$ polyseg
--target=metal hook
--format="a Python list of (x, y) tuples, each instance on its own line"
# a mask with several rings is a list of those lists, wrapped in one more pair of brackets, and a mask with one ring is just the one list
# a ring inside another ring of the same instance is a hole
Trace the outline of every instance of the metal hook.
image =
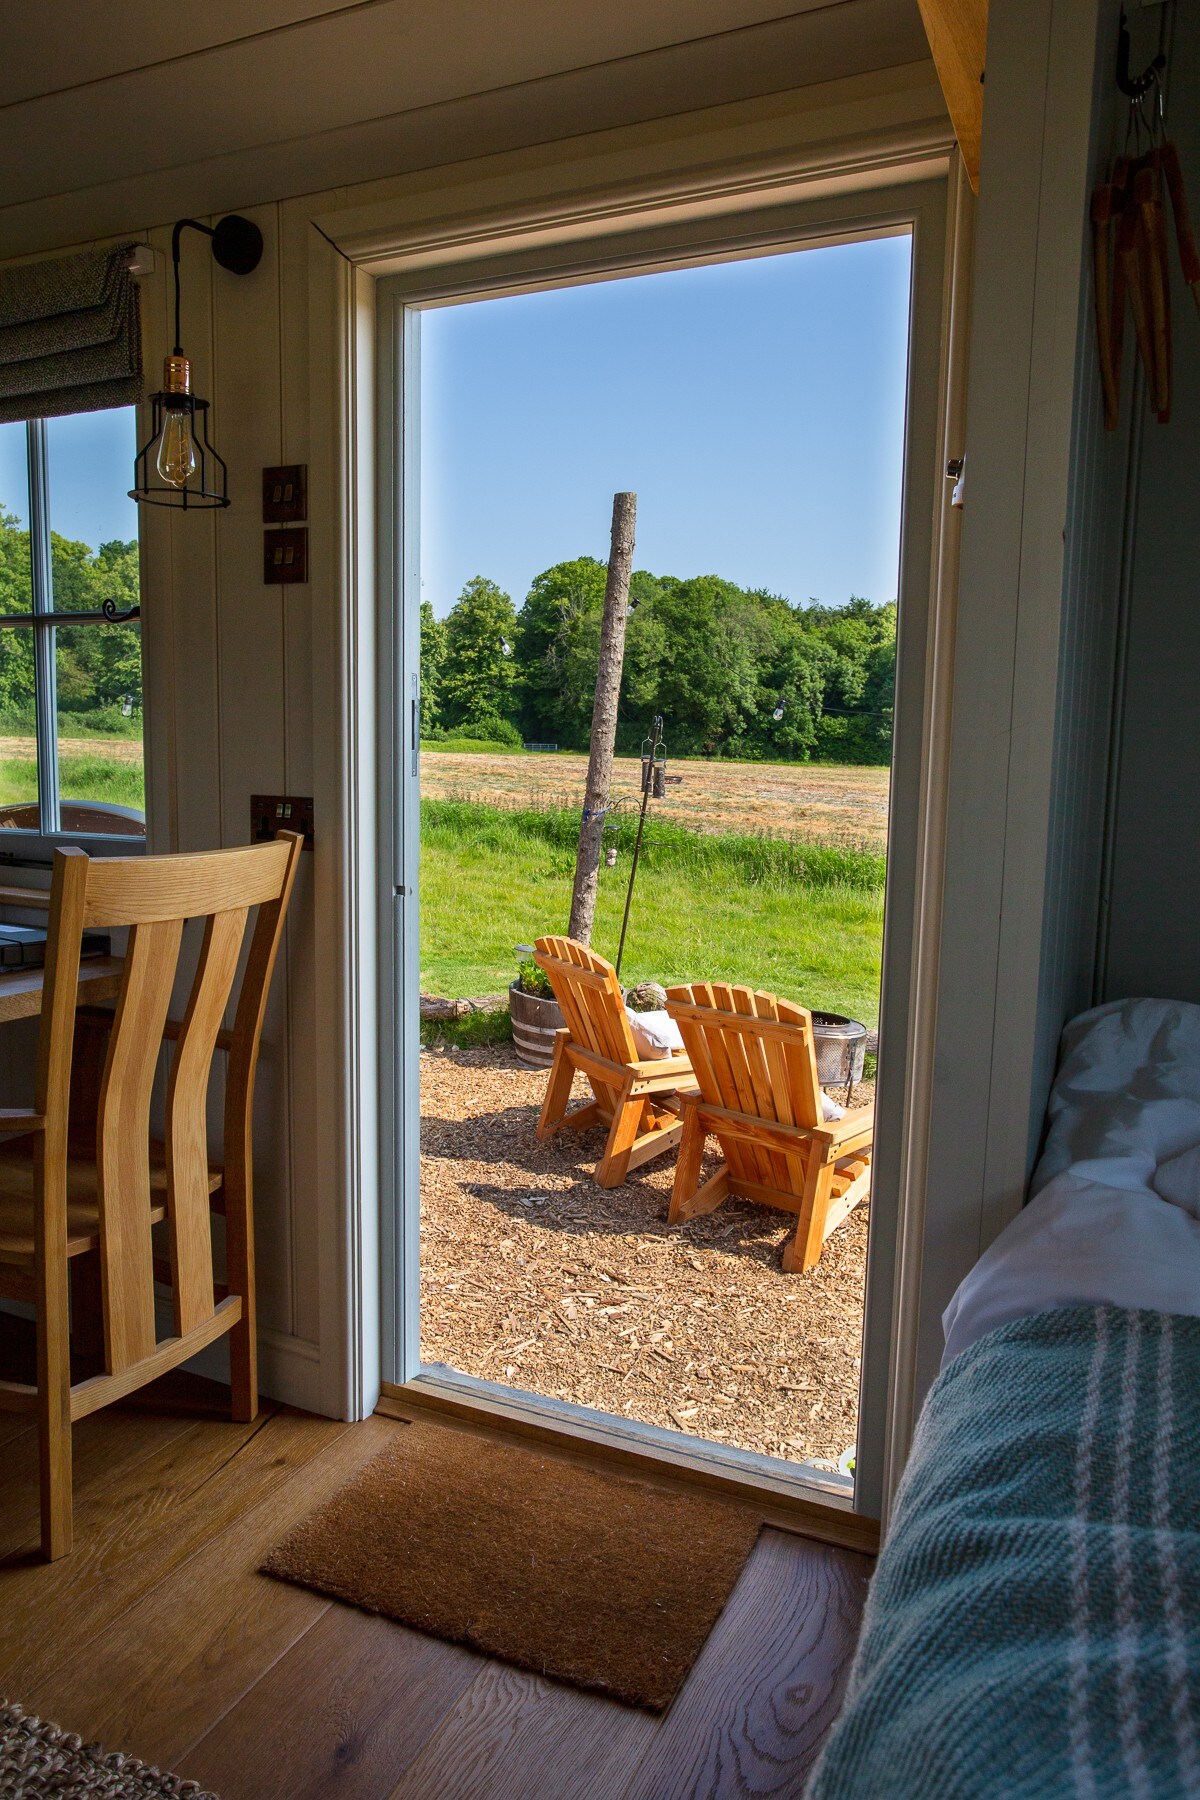
[(1120, 17), (1117, 58), (1116, 79), (1120, 91), (1132, 101), (1140, 101), (1155, 83), (1166, 64), (1166, 57), (1162, 48), (1140, 76), (1130, 77), (1131, 40), (1126, 12), (1122, 10)]

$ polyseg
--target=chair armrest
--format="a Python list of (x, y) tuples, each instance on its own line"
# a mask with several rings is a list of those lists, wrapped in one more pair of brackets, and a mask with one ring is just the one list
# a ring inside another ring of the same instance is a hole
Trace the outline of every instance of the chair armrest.
[(841, 1119), (827, 1122), (819, 1128), (829, 1141), (837, 1143), (847, 1138), (858, 1136), (872, 1129), (874, 1124), (874, 1105), (870, 1104), (865, 1106), (854, 1108), (845, 1113)]
[(685, 1054), (677, 1054), (669, 1057), (640, 1059), (627, 1066), (636, 1071), (639, 1077), (669, 1077), (677, 1081), (693, 1077), (694, 1072), (689, 1059)]
[(21, 1134), (45, 1129), (45, 1117), (25, 1109), (11, 1108), (0, 1108), (0, 1133), (12, 1133)]

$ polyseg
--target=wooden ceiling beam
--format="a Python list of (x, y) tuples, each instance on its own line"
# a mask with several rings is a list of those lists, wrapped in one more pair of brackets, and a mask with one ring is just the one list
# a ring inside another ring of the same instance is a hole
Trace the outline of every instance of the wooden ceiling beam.
[(978, 191), (988, 8), (988, 0), (917, 0), (947, 107), (973, 190)]

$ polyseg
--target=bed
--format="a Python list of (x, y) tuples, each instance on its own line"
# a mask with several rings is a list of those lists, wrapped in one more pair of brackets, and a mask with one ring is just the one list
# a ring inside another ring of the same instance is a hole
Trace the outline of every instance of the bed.
[(1029, 1203), (966, 1277), (945, 1313), (946, 1358), (922, 1414), (872, 1587), (845, 1704), (808, 1789), (809, 1800), (1030, 1800), (1200, 1797), (1200, 1006), (1137, 999), (1096, 1008), (1068, 1026)]

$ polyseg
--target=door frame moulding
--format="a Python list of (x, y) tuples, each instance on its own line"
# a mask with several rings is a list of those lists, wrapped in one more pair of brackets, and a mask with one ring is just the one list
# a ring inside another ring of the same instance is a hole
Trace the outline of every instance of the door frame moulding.
[[(819, 179), (815, 196), (804, 185), (812, 160), (798, 154), (792, 182), (783, 181), (777, 155), (763, 170), (763, 187), (755, 190), (745, 161), (730, 168), (724, 192), (737, 203), (697, 214), (692, 204), (698, 187), (685, 170), (671, 179), (683, 198), (673, 219), (665, 190), (656, 201), (653, 229), (644, 228), (643, 192), (622, 209), (614, 195), (540, 196), (490, 213), (487, 234), (477, 214), (467, 231), (460, 220), (447, 223), (436, 257), (427, 222), (416, 232), (397, 224), (388, 249), (377, 221), (370, 237), (340, 230), (337, 245), (326, 234), (341, 215), (325, 215), (313, 235), (323, 248), (314, 252), (340, 337), (340, 366), (352, 367), (372, 289), (382, 319), (399, 303), (427, 304), (469, 293), (511, 291), (644, 269), (692, 263), (900, 230), (913, 230), (914, 270), (923, 269), (923, 346), (916, 346), (915, 305), (909, 341), (923, 359), (925, 380), (945, 386), (947, 362), (955, 343), (947, 322), (948, 261), (960, 268), (966, 254), (968, 205), (955, 199), (959, 186), (943, 128), (941, 145), (920, 160), (921, 180), (911, 182), (910, 145), (900, 144), (890, 165), (881, 156), (877, 133), (857, 163), (847, 151), (835, 186)], [(367, 770), (361, 736), (354, 775), (343, 783), (344, 831), (371, 851), (359, 850), (345, 893), (346, 905), (357, 919), (360, 945), (366, 926), (363, 890), (373, 860), (379, 876), (370, 893), (380, 914), (380, 1032), (372, 1048), (363, 1029), (364, 1007), (347, 996), (341, 1014), (344, 1031), (354, 1030), (355, 1058), (346, 1058), (345, 1118), (371, 1146), (355, 1158), (346, 1150), (342, 1175), (355, 1229), (342, 1232), (343, 1275), (352, 1317), (360, 1328), (376, 1305), (382, 1282), (384, 1360), (378, 1374), (365, 1365), (350, 1384), (354, 1411), (370, 1410), (382, 1390), (391, 1403), (426, 1397), (460, 1404), (466, 1383), (481, 1411), (536, 1412), (538, 1425), (578, 1436), (580, 1409), (526, 1395), (514, 1400), (484, 1393), (491, 1384), (419, 1370), (417, 1319), (403, 1307), (403, 1287), (385, 1272), (403, 1257), (414, 1258), (419, 1242), (415, 1208), (395, 1204), (402, 1179), (417, 1177), (416, 1125), (410, 1082), (409, 1116), (402, 1132), (389, 1132), (386, 1121), (402, 1118), (403, 1086), (392, 1052), (397, 1033), (387, 1030), (390, 1000), (416, 981), (415, 933), (408, 933), (410, 969), (401, 962), (397, 916), (415, 884), (418, 845), (415, 819), (388, 810), (385, 773), (410, 746), (395, 738), (398, 698), (407, 723), (413, 674), (419, 667), (414, 646), (393, 635), (405, 574), (389, 564), (398, 539), (395, 525), (416, 502), (411, 458), (393, 457), (392, 424), (411, 403), (416, 361), (387, 325), (376, 346), (377, 383), (373, 395), (362, 394), (363, 362), (359, 364), (359, 392), (368, 413), (378, 397), (378, 450), (381, 471), (396, 468), (394, 489), (382, 478), (378, 493), (378, 639), (367, 649), (367, 610), (376, 600), (363, 586), (365, 563), (345, 554), (333, 576), (342, 616), (336, 652), (343, 659), (357, 633), (356, 688), (362, 690), (367, 662), (379, 659), (373, 673), (390, 680), (390, 693), (381, 684), (379, 750), (384, 769)], [(949, 662), (935, 657), (936, 692), (929, 685), (925, 616), (932, 609), (942, 621), (940, 642), (945, 643), (946, 614), (953, 610), (953, 557), (942, 540), (951, 524), (941, 494), (946, 412), (933, 399), (922, 432), (919, 467), (905, 467), (906, 518), (918, 493), (921, 516), (913, 529), (933, 578), (909, 603), (921, 629), (909, 685), (909, 754), (920, 766), (922, 838), (917, 845), (912, 916), (924, 922), (936, 906), (941, 869), (937, 861), (947, 773), (939, 761), (948, 747)], [(912, 1419), (891, 1404), (893, 1390), (911, 1388), (912, 1371), (894, 1366), (915, 1334), (906, 1322), (920, 1301), (920, 1265), (882, 1266), (868, 1272), (869, 1312), (876, 1314), (875, 1350), (892, 1364), (886, 1409), (888, 1438), (875, 1447), (873, 1470), (860, 1467), (859, 1510), (877, 1517), (885, 1499), (885, 1470), (894, 1466), (893, 1437), (906, 1448)], [(914, 977), (911, 947), (901, 944), (891, 954), (896, 967), (891, 1008), (897, 1022), (892, 1068), (932, 1050), (932, 1022), (923, 1033), (914, 1026), (914, 1002), (925, 1017), (937, 987), (926, 976), (918, 994), (909, 992)], [(719, 1479), (760, 1481), (761, 1472), (734, 1473), (723, 1447), (691, 1444), (679, 1434), (667, 1448), (652, 1443), (654, 1428), (637, 1429), (634, 1453), (669, 1456), (676, 1466)], [(362, 504), (363, 467), (343, 495), (342, 527), (350, 537), (364, 529), (371, 508)], [(928, 1073), (915, 1083), (893, 1077), (895, 1129), (908, 1134), (916, 1123), (900, 1094), (928, 1095)], [(774, 1467), (775, 1487), (840, 1511), (836, 1498), (795, 1479), (782, 1462)], [(351, 719), (347, 682), (328, 678), (340, 723)], [(344, 272), (330, 285), (334, 250), (355, 257), (355, 283)], [(314, 385), (327, 384), (319, 332), (312, 344)], [(342, 962), (348, 991), (363, 985), (366, 964)], [(897, 1143), (893, 1153), (897, 1181), (918, 1164)], [(703, 175), (709, 196), (722, 184), (710, 168)], [(382, 1178), (371, 1196), (364, 1189), (369, 1168)], [(385, 289), (376, 285), (376, 269), (392, 275)], [(916, 732), (930, 733), (934, 729), (925, 750), (915, 742)], [(377, 1226), (371, 1225), (372, 1201), (381, 1196)], [(404, 1240), (389, 1241), (399, 1220)], [(388, 853), (387, 834), (393, 834), (395, 861)], [(411, 1388), (389, 1378), (408, 1375)], [(887, 166), (897, 174), (894, 184), (884, 177)], [(409, 1034), (416, 1041), (415, 1004)]]

